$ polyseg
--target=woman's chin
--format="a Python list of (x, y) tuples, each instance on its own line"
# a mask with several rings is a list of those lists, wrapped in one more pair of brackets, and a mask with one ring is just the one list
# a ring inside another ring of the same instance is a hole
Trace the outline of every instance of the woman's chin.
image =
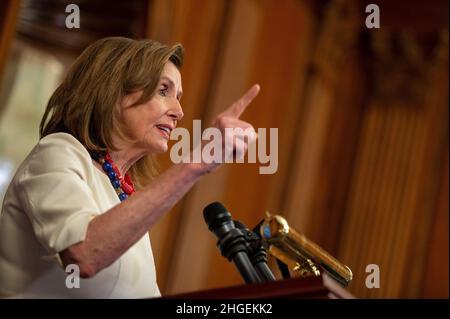
[(168, 150), (168, 146), (167, 142), (163, 143), (159, 143), (153, 148), (152, 153), (158, 154), (162, 154), (167, 152)]
[(141, 148), (145, 149), (145, 153), (149, 155), (152, 154), (162, 154), (167, 152), (169, 148), (168, 145), (168, 141), (166, 140), (160, 140), (154, 141), (156, 140), (150, 141), (148, 140), (144, 142), (146, 143), (141, 144)]

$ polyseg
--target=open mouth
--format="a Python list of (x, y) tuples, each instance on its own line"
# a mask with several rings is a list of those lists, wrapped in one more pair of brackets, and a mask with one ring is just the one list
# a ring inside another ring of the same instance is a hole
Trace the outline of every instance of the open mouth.
[(172, 130), (173, 129), (169, 126), (165, 125), (160, 124), (162, 125), (156, 125), (156, 126), (162, 133), (165, 137), (169, 139), (170, 138), (170, 134)]

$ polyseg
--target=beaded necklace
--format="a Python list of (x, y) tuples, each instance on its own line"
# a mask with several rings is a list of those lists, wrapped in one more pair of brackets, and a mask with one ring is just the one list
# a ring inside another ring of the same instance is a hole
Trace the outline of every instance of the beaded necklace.
[(92, 154), (92, 158), (98, 162), (102, 167), (102, 168), (107, 175), (118, 196), (120, 201), (124, 201), (129, 196), (135, 192), (135, 189), (131, 179), (127, 172), (125, 175), (125, 177), (123, 177), (112, 159), (108, 152), (104, 153), (96, 152)]

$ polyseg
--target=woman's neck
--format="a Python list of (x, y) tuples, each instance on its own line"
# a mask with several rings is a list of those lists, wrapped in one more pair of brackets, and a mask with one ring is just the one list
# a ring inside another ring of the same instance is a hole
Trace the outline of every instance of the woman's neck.
[(124, 149), (126, 150), (113, 151), (109, 151), (109, 154), (112, 159), (119, 170), (120, 173), (123, 177), (127, 173), (131, 166), (134, 164), (141, 158), (145, 155), (143, 152), (139, 152), (128, 150)]

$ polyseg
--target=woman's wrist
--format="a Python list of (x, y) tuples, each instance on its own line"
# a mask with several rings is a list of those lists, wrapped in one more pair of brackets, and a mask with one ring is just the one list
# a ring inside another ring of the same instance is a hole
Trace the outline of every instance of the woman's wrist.
[(194, 163), (193, 162), (189, 163), (185, 163), (181, 164), (178, 165), (183, 165), (190, 174), (195, 177), (200, 177), (204, 175), (208, 174), (214, 170), (218, 165), (218, 164), (195, 163)]

